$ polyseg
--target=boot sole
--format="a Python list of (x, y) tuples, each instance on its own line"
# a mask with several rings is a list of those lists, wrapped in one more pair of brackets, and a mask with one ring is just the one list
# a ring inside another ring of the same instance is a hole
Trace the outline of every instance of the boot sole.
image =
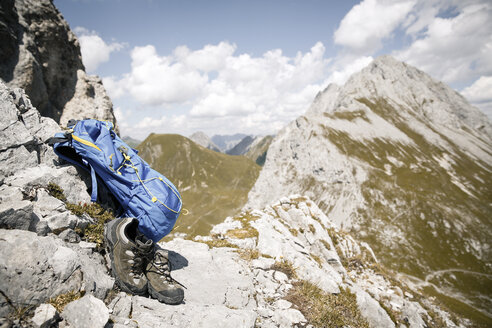
[(108, 226), (109, 223), (104, 226), (104, 238), (106, 245), (106, 251), (109, 255), (111, 262), (111, 274), (115, 279), (115, 284), (123, 291), (127, 293), (139, 296), (147, 296), (147, 290), (141, 291), (136, 291), (132, 290), (117, 276), (116, 271), (114, 265), (114, 259), (113, 254), (114, 244), (111, 238)]
[(149, 294), (154, 298), (158, 300), (159, 302), (171, 305), (176, 305), (182, 303), (182, 302), (184, 298), (184, 292), (183, 295), (178, 295), (175, 297), (164, 296), (154, 289), (152, 287), (150, 283), (148, 285)]

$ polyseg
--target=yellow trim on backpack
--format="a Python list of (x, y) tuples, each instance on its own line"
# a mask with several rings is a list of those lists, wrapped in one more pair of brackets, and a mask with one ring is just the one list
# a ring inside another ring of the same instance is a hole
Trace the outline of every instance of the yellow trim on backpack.
[[(179, 200), (180, 202), (180, 210), (178, 211), (172, 209), (152, 194), (152, 193), (147, 187), (144, 182), (141, 178), (138, 172), (138, 170), (135, 166), (131, 160), (130, 156), (122, 152), (122, 154), (124, 158), (124, 162), (123, 161), (121, 168), (124, 164), (134, 169), (139, 182), (140, 182), (143, 187), (151, 197), (152, 202), (158, 202), (169, 210), (174, 213), (179, 214), (182, 206), (182, 200), (178, 193), (165, 181), (161, 178), (159, 176), (159, 178), (163, 183), (167, 185)], [(124, 163), (127, 162), (127, 160), (130, 164), (129, 165)]]
[(94, 148), (100, 151), (102, 150), (96, 145), (88, 141), (77, 136), (73, 134), (72, 133), (72, 138), (81, 143)]

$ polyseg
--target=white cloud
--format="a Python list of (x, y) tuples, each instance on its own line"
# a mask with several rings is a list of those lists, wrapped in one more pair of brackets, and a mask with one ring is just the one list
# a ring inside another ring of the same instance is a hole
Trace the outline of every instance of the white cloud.
[(461, 91), (462, 95), (466, 97), (472, 104), (478, 107), (483, 111), (492, 119), (492, 76), (482, 76), (470, 86), (466, 88)]
[(476, 79), (479, 75), (492, 75), (492, 5), (485, 3), (471, 3), (458, 8), (458, 13), (455, 17), (443, 18), (435, 16), (431, 19), (427, 17), (424, 22), (409, 27), (407, 33), (414, 33), (419, 30), (424, 30), (423, 35), (415, 40), (408, 48), (393, 53), (396, 57), (425, 71), (435, 77), (449, 83)]
[(90, 31), (82, 27), (76, 27), (74, 30), (78, 37), (81, 49), (82, 60), (87, 72), (94, 72), (100, 64), (108, 61), (111, 53), (122, 49), (126, 44), (115, 42), (108, 44), (94, 31)]
[(217, 46), (211, 45), (206, 45), (204, 48), (197, 51), (192, 51), (185, 46), (182, 46), (175, 49), (174, 54), (178, 61), (184, 62), (190, 67), (204, 72), (217, 71), (224, 67), (227, 58), (233, 55), (237, 47), (233, 43), (232, 45), (226, 42), (220, 42)]
[(334, 34), (334, 39), (335, 43), (349, 48), (353, 51), (359, 53), (367, 53), (371, 54), (375, 51), (381, 48), (382, 41), (390, 36), (397, 27), (404, 22), (404, 20), (415, 4), (415, 1), (397, 1), (371, 0), (365, 0), (353, 7), (342, 20), (339, 27)]
[[(176, 48), (170, 56), (160, 56), (153, 46), (137, 47), (131, 52), (132, 64), (132, 71), (119, 79), (112, 77), (107, 77), (102, 80), (109, 93), (114, 99), (129, 94), (140, 104), (154, 106), (158, 108), (185, 107), (189, 109), (187, 121), (183, 123), (183, 128), (189, 130), (194, 126), (203, 131), (203, 126), (218, 129), (239, 129), (244, 132), (260, 133), (272, 133), (272, 127), (280, 127), (303, 113), (311, 103), (315, 95), (322, 87), (328, 73), (329, 60), (324, 58), (325, 48), (321, 42), (317, 43), (306, 53), (299, 52), (295, 57), (286, 57), (281, 50), (271, 50), (256, 58), (248, 54), (235, 54), (236, 46), (225, 41), (215, 45), (209, 45), (194, 51), (184, 46)], [(139, 122), (136, 127), (158, 130), (160, 126), (175, 127), (180, 121), (174, 116), (164, 115), (157, 119), (148, 117)]]
[(134, 130), (132, 134), (142, 138), (146, 137), (150, 132), (163, 133), (170, 133), (178, 131), (182, 131), (187, 123), (186, 115), (175, 115), (168, 117), (164, 115), (158, 118), (147, 116), (142, 119), (136, 124), (134, 126)]
[(484, 102), (488, 101), (492, 101), (492, 76), (482, 76), (470, 86), (462, 90), (462, 94), (470, 101), (476, 103)]
[(176, 60), (179, 58), (172, 56), (159, 56), (154, 46), (149, 45), (142, 47), (136, 47), (131, 51), (132, 67), (131, 72), (119, 80), (113, 77), (104, 78), (103, 80), (112, 98), (117, 98), (129, 92), (136, 100), (143, 104), (152, 106), (165, 105), (190, 101), (200, 95), (208, 80), (207, 75), (188, 65), (184, 62)]
[(361, 70), (368, 65), (373, 61), (373, 57), (369, 56), (365, 56), (361, 57), (358, 57), (349, 61), (347, 60), (342, 61), (342, 63), (338, 63), (338, 69), (333, 70), (333, 71), (328, 79), (328, 83), (335, 83), (339, 85), (343, 85), (348, 79), (351, 75)]

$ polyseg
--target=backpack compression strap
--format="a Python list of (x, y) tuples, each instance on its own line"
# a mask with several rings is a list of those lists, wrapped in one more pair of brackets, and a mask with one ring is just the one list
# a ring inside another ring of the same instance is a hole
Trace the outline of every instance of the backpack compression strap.
[(65, 155), (61, 153), (56, 149), (58, 148), (57, 144), (66, 143), (70, 142), (72, 139), (72, 134), (68, 132), (64, 133), (58, 133), (53, 137), (49, 138), (47, 141), (48, 145), (52, 146), (56, 154), (61, 158), (71, 163), (79, 166), (85, 169), (90, 172), (92, 185), (91, 200), (92, 202), (96, 202), (98, 193), (97, 190), (97, 178), (95, 170), (89, 162), (82, 158), (82, 162), (74, 158)]

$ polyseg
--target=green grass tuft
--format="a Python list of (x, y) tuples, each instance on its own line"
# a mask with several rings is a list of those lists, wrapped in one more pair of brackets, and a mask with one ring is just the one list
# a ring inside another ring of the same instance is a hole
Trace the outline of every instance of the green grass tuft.
[(48, 192), (51, 196), (56, 198), (64, 202), (67, 200), (63, 189), (58, 185), (52, 182), (50, 182), (47, 187)]
[(61, 313), (67, 304), (78, 299), (79, 299), (84, 296), (85, 292), (83, 291), (69, 291), (68, 293), (62, 294), (59, 295), (49, 300), (49, 304), (50, 304), (55, 307), (58, 312)]
[(315, 285), (307, 281), (298, 281), (293, 284), (293, 288), (290, 289), (286, 297), (286, 299), (295, 305), (303, 314), (311, 325), (315, 327), (331, 328), (340, 327), (349, 327), (368, 328), (369, 324), (362, 316), (358, 307), (355, 295), (351, 293), (349, 289), (341, 288), (340, 293), (336, 295), (325, 292)]
[(279, 271), (285, 273), (288, 277), (290, 279), (296, 279), (297, 277), (297, 273), (295, 268), (291, 262), (285, 259), (281, 259), (280, 261), (276, 261), (271, 268), (273, 270)]

